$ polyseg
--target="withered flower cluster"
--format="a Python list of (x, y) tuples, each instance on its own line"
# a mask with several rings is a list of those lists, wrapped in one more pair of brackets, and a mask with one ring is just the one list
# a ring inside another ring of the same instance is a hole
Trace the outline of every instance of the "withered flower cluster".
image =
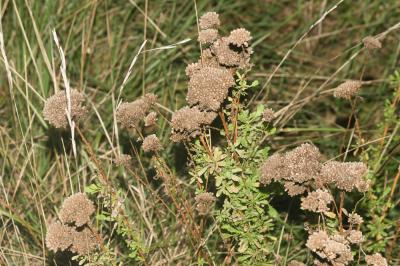
[(330, 161), (323, 163), (321, 154), (317, 147), (310, 144), (303, 144), (298, 147), (284, 154), (276, 153), (269, 157), (264, 163), (261, 168), (261, 175), (260, 182), (263, 184), (268, 184), (273, 181), (283, 182), (286, 190), (290, 196), (303, 194), (307, 190), (324, 189), (330, 185), (334, 186), (339, 189), (351, 192), (354, 188), (360, 192), (366, 192), (368, 189), (368, 182), (363, 179), (366, 174), (368, 169), (364, 163), (360, 162), (346, 162)]
[(339, 98), (343, 98), (349, 100), (358, 93), (362, 85), (362, 82), (357, 80), (348, 80), (350, 81), (346, 81), (334, 89), (334, 97)]
[(98, 245), (98, 240), (96, 234), (89, 225), (91, 216), (95, 210), (93, 203), (88, 199), (84, 193), (76, 193), (67, 198), (64, 202), (59, 213), (60, 221), (56, 221), (48, 227), (46, 238), (46, 244), (49, 249), (55, 252), (59, 250), (63, 251), (67, 250), (82, 255), (87, 254), (96, 249)]
[(162, 146), (160, 141), (156, 135), (155, 134), (151, 134), (144, 138), (142, 145), (142, 149), (146, 152), (156, 152), (162, 149)]
[[(56, 128), (66, 128), (68, 125), (67, 111), (68, 107), (68, 101), (66, 91), (62, 90), (57, 92), (46, 100), (43, 111), (43, 115), (45, 120), (49, 121), (50, 124)], [(85, 98), (83, 94), (72, 88), (70, 95), (71, 111), (71, 118), (76, 122), (80, 120), (86, 116), (88, 111), (86, 107), (83, 105)]]
[(242, 28), (231, 31), (230, 35), (226, 37), (219, 36), (218, 29), (220, 25), (219, 15), (214, 12), (208, 12), (201, 17), (199, 21), (200, 30), (198, 40), (203, 46), (201, 57), (196, 63), (189, 64), (186, 69), (186, 73), (189, 78), (188, 87), (188, 91), (186, 99), (189, 106), (184, 107), (176, 112), (172, 118), (172, 128), (171, 140), (175, 142), (185, 141), (198, 135), (200, 131), (201, 127), (212, 123), (216, 116), (215, 113), (219, 108), (228, 95), (229, 89), (235, 85), (234, 75), (237, 68), (246, 68), (250, 66), (249, 62), (252, 51), (249, 45), (251, 38), (250, 32)]
[(136, 127), (141, 120), (144, 119), (156, 102), (158, 98), (153, 94), (149, 93), (136, 100), (132, 102), (127, 102), (123, 103), (119, 106), (117, 110), (116, 115), (117, 122), (119, 122), (123, 127), (128, 128), (132, 128)]
[(214, 195), (212, 193), (208, 192), (204, 192), (199, 194), (195, 197), (196, 205), (196, 209), (199, 213), (201, 215), (205, 215), (209, 214), (212, 209), (214, 203), (216, 199)]

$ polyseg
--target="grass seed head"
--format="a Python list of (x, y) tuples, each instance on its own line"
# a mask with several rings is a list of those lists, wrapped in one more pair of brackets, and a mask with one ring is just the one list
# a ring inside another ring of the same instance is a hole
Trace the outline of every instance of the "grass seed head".
[(57, 221), (49, 226), (46, 236), (46, 246), (51, 250), (55, 252), (59, 250), (63, 251), (67, 249), (72, 245), (73, 241), (72, 233), (74, 232), (73, 228), (66, 225), (64, 225)]
[(64, 223), (74, 223), (78, 227), (86, 224), (90, 222), (90, 217), (93, 213), (95, 211), (94, 204), (87, 198), (86, 194), (82, 193), (76, 193), (67, 198), (63, 203), (59, 214), (60, 220)]
[(382, 48), (382, 45), (380, 41), (376, 38), (371, 36), (367, 36), (362, 40), (365, 48), (369, 50), (379, 49)]
[(146, 152), (156, 152), (162, 149), (162, 146), (159, 139), (158, 138), (155, 134), (151, 134), (153, 135), (146, 136), (143, 141), (142, 146), (143, 150)]
[(220, 25), (219, 15), (215, 12), (207, 12), (200, 17), (199, 21), (199, 25), (200, 29), (205, 30), (205, 29), (218, 28)]
[[(50, 124), (56, 128), (67, 128), (68, 124), (67, 112), (68, 104), (66, 93), (63, 89), (47, 99), (45, 103), (43, 111), (43, 115), (45, 120), (49, 121)], [(87, 115), (87, 108), (83, 105), (85, 98), (83, 94), (74, 89), (71, 92), (71, 116), (74, 121), (77, 121), (83, 118)]]

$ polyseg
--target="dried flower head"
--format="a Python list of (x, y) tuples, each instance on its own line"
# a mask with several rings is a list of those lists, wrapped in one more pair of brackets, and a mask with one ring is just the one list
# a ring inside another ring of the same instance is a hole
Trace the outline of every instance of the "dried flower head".
[(187, 102), (191, 105), (199, 104), (200, 109), (211, 110), (218, 110), (222, 102), (227, 97), (230, 86), (231, 87), (236, 83), (232, 75), (228, 70), (219, 68), (208, 67), (204, 67), (196, 72), (190, 79), (188, 86), (189, 87), (187, 97)]
[(252, 38), (250, 32), (243, 28), (237, 28), (239, 29), (232, 30), (228, 38), (229, 43), (239, 47), (244, 46), (246, 47), (249, 46), (249, 43)]
[(382, 45), (380, 41), (376, 38), (372, 36), (367, 36), (362, 40), (365, 48), (369, 50), (378, 49), (382, 48)]
[(320, 257), (328, 259), (332, 264), (333, 265), (348, 265), (349, 262), (353, 261), (353, 255), (352, 255), (350, 246), (341, 242), (336, 241), (333, 239), (328, 239), (323, 250), (323, 252), (318, 254)]
[(361, 192), (365, 191), (366, 182), (362, 179), (366, 175), (368, 168), (364, 163), (360, 162), (347, 162), (329, 161), (322, 166), (321, 173), (321, 177), (323, 182), (327, 184), (334, 184), (338, 188), (349, 192), (356, 188)]
[(222, 68), (219, 64), (216, 57), (213, 55), (210, 49), (204, 49), (201, 56), (201, 59), (198, 60), (198, 62), (189, 64), (186, 68), (185, 72), (188, 77), (192, 77), (194, 73), (195, 73), (204, 67)]
[[(68, 106), (68, 102), (67, 98), (66, 91), (62, 90), (64, 91), (59, 91), (55, 94), (47, 99), (44, 106), (43, 113), (44, 119), (48, 121), (52, 125), (57, 128), (66, 128), (68, 125), (67, 112)], [(83, 105), (85, 98), (83, 94), (74, 89), (70, 93), (71, 107), (71, 118), (75, 121), (79, 120), (86, 116), (88, 110)]]
[(282, 178), (284, 165), (283, 164), (283, 157), (280, 153), (276, 153), (271, 156), (269, 156), (265, 162), (263, 164), (261, 168), (261, 172), (260, 183), (264, 184), (268, 184), (272, 182), (274, 180), (278, 180)]
[(205, 30), (203, 29), (218, 28), (220, 25), (219, 15), (215, 12), (208, 12), (206, 13), (200, 17), (199, 21), (199, 25), (200, 29)]
[(359, 244), (364, 241), (363, 235), (361, 231), (357, 230), (350, 230), (346, 233), (348, 234), (347, 239), (350, 243), (355, 244)]
[(237, 67), (244, 68), (249, 65), (250, 56), (253, 51), (249, 48), (243, 49), (229, 44), (229, 38), (223, 37), (214, 42), (211, 48), (212, 52), (216, 55), (219, 64), (229, 67)]
[(150, 112), (144, 119), (145, 125), (146, 127), (155, 125), (157, 120), (157, 113), (155, 112)]
[(334, 97), (338, 98), (351, 99), (351, 97), (357, 94), (360, 89), (362, 85), (362, 82), (357, 80), (350, 80), (341, 84), (337, 87), (334, 90)]
[(214, 29), (204, 29), (199, 32), (198, 41), (202, 44), (212, 44), (218, 37), (218, 30)]
[(266, 108), (263, 113), (263, 121), (268, 122), (270, 122), (274, 120), (275, 116), (275, 115), (274, 111), (270, 108)]
[(306, 187), (292, 182), (285, 182), (284, 184), (285, 190), (288, 194), (289, 196), (294, 197), (294, 196), (303, 194), (306, 190)]
[(357, 213), (353, 213), (351, 214), (350, 214), (348, 218), (348, 222), (353, 225), (358, 225), (363, 223), (364, 221), (362, 217), (358, 214)]
[(200, 215), (205, 215), (209, 214), (216, 199), (214, 195), (212, 193), (206, 192), (205, 192), (198, 194), (195, 198), (196, 204), (196, 208)]
[(187, 140), (196, 136), (200, 133), (200, 128), (204, 125), (208, 125), (212, 123), (216, 116), (216, 113), (212, 112), (202, 111), (196, 106), (190, 108), (186, 106), (182, 108), (174, 113), (171, 120), (172, 128), (171, 140), (175, 142), (179, 142)]
[(64, 223), (75, 223), (76, 226), (79, 227), (90, 222), (90, 216), (95, 210), (93, 203), (87, 197), (84, 193), (76, 193), (67, 198), (63, 203), (59, 214), (60, 220)]
[(55, 222), (49, 226), (46, 236), (46, 246), (51, 250), (55, 252), (59, 250), (63, 251), (67, 249), (72, 245), (73, 241), (72, 232), (73, 234), (73, 228), (70, 227), (66, 225), (64, 225), (59, 222)]
[(156, 152), (162, 149), (162, 146), (159, 139), (158, 138), (155, 134), (151, 134), (153, 135), (146, 136), (143, 141), (142, 146), (143, 150), (146, 152)]
[(85, 226), (82, 230), (76, 231), (73, 232), (73, 243), (71, 249), (71, 251), (79, 254), (80, 255), (86, 255), (93, 251), (97, 248), (98, 244), (98, 241), (96, 237), (96, 234), (92, 232), (90, 228), (86, 227)]
[(149, 93), (134, 101), (130, 102), (122, 103), (119, 107), (117, 111), (116, 116), (117, 122), (121, 123), (122, 127), (129, 128), (134, 127), (138, 124), (140, 120), (144, 118), (151, 108), (156, 102), (157, 97), (153, 94)]
[(114, 163), (118, 166), (125, 166), (125, 167), (129, 165), (130, 165), (130, 163), (132, 159), (132, 157), (130, 155), (126, 154), (122, 154), (118, 156), (117, 157), (114, 161)]
[(367, 265), (378, 266), (388, 266), (387, 260), (379, 253), (376, 253), (372, 255), (367, 255), (365, 258)]
[(319, 250), (323, 250), (329, 238), (329, 235), (324, 231), (318, 231), (314, 232), (310, 235), (309, 236), (307, 241), (306, 244), (307, 247), (314, 252), (316, 252)]
[(333, 197), (332, 196), (328, 191), (320, 190), (322, 189), (317, 189), (316, 191), (308, 193), (307, 197), (301, 199), (301, 209), (310, 211), (320, 213), (328, 212), (329, 210), (328, 205), (333, 201)]
[(305, 264), (296, 260), (293, 260), (291, 261), (286, 265), (291, 266), (307, 266)]
[(322, 155), (320, 153), (318, 148), (311, 144), (305, 143), (296, 148), (291, 151), (287, 152), (284, 157), (284, 163), (285, 169), (284, 178), (291, 181), (301, 183), (308, 181), (318, 176), (321, 166), (320, 160)]

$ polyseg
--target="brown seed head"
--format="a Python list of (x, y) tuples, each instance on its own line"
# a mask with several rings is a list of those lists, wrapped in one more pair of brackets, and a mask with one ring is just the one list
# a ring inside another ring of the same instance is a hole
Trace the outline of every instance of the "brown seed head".
[(296, 148), (291, 151), (287, 152), (284, 157), (285, 177), (286, 180), (301, 183), (308, 181), (318, 176), (321, 166), (320, 160), (322, 156), (316, 146), (306, 143)]
[(51, 250), (55, 252), (59, 250), (63, 251), (67, 249), (72, 245), (73, 241), (72, 232), (73, 234), (73, 228), (70, 227), (66, 225), (64, 225), (59, 222), (55, 222), (49, 226), (46, 236), (46, 246)]
[(144, 118), (149, 111), (151, 107), (155, 104), (157, 99), (155, 95), (149, 93), (138, 99), (132, 102), (122, 103), (119, 107), (117, 111), (116, 116), (117, 122), (121, 123), (122, 126), (126, 128), (130, 128), (134, 127), (138, 124), (140, 120)]
[(198, 41), (202, 44), (212, 44), (218, 37), (218, 30), (214, 29), (204, 29), (206, 30), (202, 30), (199, 32)]
[(200, 17), (199, 21), (199, 25), (200, 29), (205, 30), (205, 29), (218, 28), (220, 25), (219, 15), (215, 12), (208, 12), (206, 13)]
[(71, 251), (80, 255), (86, 255), (95, 250), (98, 246), (98, 241), (96, 237), (96, 234), (92, 232), (90, 228), (84, 226), (83, 230), (73, 232), (73, 243), (71, 249)]
[[(67, 111), (68, 106), (66, 93), (64, 90), (58, 92), (52, 96), (47, 99), (44, 106), (43, 113), (44, 119), (48, 121), (52, 125), (56, 128), (65, 128), (68, 126)], [(87, 110), (83, 103), (85, 99), (83, 94), (74, 89), (71, 92), (71, 117), (75, 122), (81, 119), (87, 115)]]
[(171, 141), (178, 142), (185, 141), (196, 136), (200, 133), (200, 128), (204, 125), (208, 125), (212, 123), (216, 116), (216, 113), (212, 112), (202, 111), (196, 106), (190, 108), (186, 106), (182, 108), (174, 113), (171, 120), (172, 128)]
[(266, 108), (263, 113), (263, 121), (268, 122), (270, 122), (274, 120), (275, 116), (275, 115), (274, 111), (270, 108)]
[(195, 198), (196, 204), (196, 208), (200, 215), (205, 215), (209, 214), (216, 199), (214, 195), (212, 193), (206, 192), (205, 192), (198, 194)]
[(380, 41), (376, 38), (371, 36), (367, 36), (362, 40), (365, 48), (369, 50), (378, 49), (382, 48), (382, 45)]
[(362, 232), (358, 230), (350, 230), (346, 233), (348, 234), (347, 239), (350, 243), (355, 244), (359, 244), (363, 242), (364, 240)]
[(321, 173), (321, 178), (323, 183), (330, 184), (334, 184), (338, 188), (349, 192), (356, 188), (361, 192), (364, 192), (367, 187), (369, 186), (364, 184), (366, 183), (363, 179), (367, 172), (368, 168), (364, 163), (360, 162), (347, 162), (329, 161), (322, 166)]
[(130, 165), (132, 158), (130, 155), (126, 154), (122, 154), (118, 156), (114, 161), (114, 163), (118, 166), (124, 166), (126, 167)]
[(356, 95), (360, 89), (363, 83), (357, 80), (350, 80), (341, 84), (337, 87), (334, 90), (334, 97), (339, 98), (343, 98), (349, 100), (350, 100), (352, 96)]
[(306, 244), (307, 247), (314, 252), (316, 252), (319, 250), (323, 250), (329, 238), (329, 235), (324, 231), (318, 231), (314, 232), (310, 235), (309, 236), (307, 241)]
[(145, 152), (156, 152), (162, 149), (162, 146), (158, 138), (155, 134), (153, 134), (148, 136), (143, 140), (142, 147)]
[(365, 258), (367, 265), (378, 266), (388, 266), (387, 260), (379, 253), (376, 253), (372, 255), (367, 255)]
[(157, 120), (157, 113), (155, 112), (150, 112), (144, 119), (145, 125), (146, 127), (155, 125)]
[(229, 43), (239, 47), (243, 46), (248, 47), (249, 45), (249, 43), (252, 38), (250, 32), (243, 28), (239, 28), (232, 31), (231, 32), (228, 38), (228, 41)]
[(263, 164), (261, 168), (261, 172), (260, 183), (264, 184), (268, 184), (272, 182), (274, 180), (278, 181), (279, 179), (283, 177), (284, 167), (284, 163), (282, 154), (276, 153), (271, 156), (269, 156), (265, 162)]
[(216, 56), (218, 60), (219, 64), (229, 67), (239, 67), (244, 59), (244, 55), (245, 54), (241, 53), (241, 50), (237, 48), (233, 49), (235, 47), (231, 47), (229, 41), (226, 37), (222, 37), (224, 38), (219, 39), (214, 43), (212, 47), (212, 51)]
[(289, 196), (294, 197), (294, 196), (303, 194), (306, 190), (306, 187), (292, 182), (285, 182), (284, 184), (285, 190), (288, 194)]
[(308, 194), (307, 197), (301, 199), (301, 209), (319, 213), (329, 212), (329, 208), (328, 206), (333, 200), (333, 198), (331, 194), (327, 191), (321, 190), (322, 189), (317, 189), (317, 190)]
[(364, 221), (362, 217), (356, 213), (353, 213), (349, 215), (348, 220), (350, 224), (354, 225), (358, 225), (363, 223)]
[(200, 109), (217, 111), (218, 110), (222, 102), (227, 97), (230, 86), (231, 87), (235, 84), (235, 80), (229, 71), (221, 68), (203, 67), (198, 71), (191, 77), (188, 85), (189, 87), (187, 97), (187, 102), (191, 105), (199, 104)]
[(63, 203), (59, 214), (60, 220), (64, 223), (75, 223), (76, 226), (79, 227), (90, 222), (90, 215), (92, 215), (95, 210), (93, 203), (87, 197), (84, 193), (76, 193), (67, 198)]

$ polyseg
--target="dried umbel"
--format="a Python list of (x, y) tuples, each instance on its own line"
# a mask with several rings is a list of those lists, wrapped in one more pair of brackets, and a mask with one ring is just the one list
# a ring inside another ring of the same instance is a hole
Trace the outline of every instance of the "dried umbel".
[(359, 244), (363, 242), (364, 240), (362, 232), (358, 230), (350, 230), (346, 233), (348, 234), (347, 239), (350, 243), (355, 244)]
[(86, 227), (85, 227), (81, 230), (77, 231), (73, 231), (72, 238), (73, 236), (73, 242), (71, 247), (71, 251), (76, 253), (80, 255), (86, 255), (95, 250), (98, 246), (98, 241), (96, 235), (90, 228)]
[(285, 182), (284, 185), (285, 190), (288, 194), (289, 196), (294, 197), (294, 196), (303, 194), (306, 190), (307, 188), (305, 186), (299, 185), (293, 182)]
[(283, 163), (285, 167), (284, 176), (285, 180), (290, 180), (294, 182), (302, 183), (310, 180), (314, 178), (318, 175), (321, 168), (320, 159), (321, 161), (321, 154), (316, 146), (306, 143), (290, 151), (285, 154)]
[(345, 162), (331, 161), (324, 164), (321, 170), (321, 177), (322, 181), (326, 184), (334, 184), (338, 188), (349, 192), (356, 188), (359, 192), (364, 192), (368, 189), (368, 185), (363, 178), (366, 174), (368, 169), (364, 163), (360, 162)]
[(216, 199), (214, 195), (212, 193), (206, 192), (204, 192), (199, 194), (195, 197), (196, 205), (196, 209), (199, 213), (201, 215), (205, 215), (209, 214), (212, 209), (214, 203)]
[(67, 198), (63, 203), (59, 214), (60, 220), (64, 223), (74, 223), (78, 227), (79, 227), (90, 222), (90, 215), (92, 215), (95, 210), (94, 205), (87, 197), (84, 193), (76, 193)]
[(239, 28), (232, 31), (231, 32), (228, 38), (228, 42), (238, 47), (244, 46), (247, 47), (249, 46), (249, 43), (252, 38), (250, 32), (243, 28)]
[(327, 191), (321, 190), (322, 189), (318, 189), (315, 191), (311, 192), (305, 197), (301, 199), (301, 209), (306, 210), (313, 211), (311, 212), (322, 213), (330, 211), (328, 205), (332, 202), (333, 202), (333, 198), (331, 194)]
[(198, 41), (202, 44), (212, 44), (218, 37), (218, 31), (215, 29), (204, 29), (206, 30), (202, 30), (199, 32)]
[(216, 58), (212, 53), (210, 49), (204, 49), (201, 56), (201, 59), (198, 60), (198, 62), (189, 64), (186, 68), (185, 72), (188, 77), (192, 77), (193, 75), (204, 67), (224, 68), (219, 65), (219, 64)]
[(376, 253), (372, 255), (367, 255), (365, 258), (367, 265), (378, 266), (388, 266), (387, 260), (379, 253)]
[[(68, 101), (66, 91), (62, 90), (47, 99), (44, 106), (43, 113), (44, 119), (48, 121), (52, 125), (56, 128), (66, 128), (68, 125), (67, 111), (68, 107)], [(71, 112), (71, 117), (75, 122), (81, 119), (86, 116), (87, 110), (85, 106), (83, 106), (85, 99), (83, 94), (74, 89), (70, 92)]]
[(250, 57), (252, 53), (251, 48), (239, 48), (231, 44), (229, 38), (225, 37), (219, 39), (212, 45), (211, 50), (216, 57), (219, 63), (220, 64), (227, 67), (234, 67), (245, 68), (249, 66)]
[(188, 86), (188, 93), (186, 98), (189, 104), (192, 105), (198, 104), (201, 109), (207, 110), (211, 110), (215, 111), (219, 109), (221, 104), (228, 95), (229, 88), (235, 84), (235, 81), (232, 75), (228, 70), (219, 68), (207, 67), (203, 67), (198, 71), (194, 73), (190, 79)]
[(130, 155), (126, 154), (122, 154), (118, 156), (117, 157), (114, 161), (114, 163), (118, 166), (124, 166), (126, 167), (130, 165), (132, 158)]
[(320, 258), (329, 261), (333, 265), (348, 265), (349, 262), (353, 261), (353, 256), (350, 248), (349, 243), (343, 236), (339, 235), (329, 236), (327, 232), (323, 231), (317, 231), (310, 235), (307, 241), (306, 246), (311, 250), (317, 254)]
[(290, 266), (307, 266), (303, 263), (295, 260), (290, 261), (287, 265)]
[(218, 28), (220, 25), (219, 15), (215, 12), (208, 12), (206, 13), (200, 17), (199, 21), (199, 25), (200, 29), (205, 30), (205, 29)]
[(147, 127), (155, 125), (157, 121), (157, 113), (155, 112), (151, 112), (144, 118), (145, 126)]
[(49, 226), (46, 236), (46, 246), (51, 250), (55, 252), (59, 250), (63, 251), (67, 249), (72, 245), (73, 241), (73, 228), (70, 227), (66, 225), (64, 225), (59, 222), (55, 222)]
[(274, 120), (275, 118), (275, 112), (270, 108), (266, 108), (263, 113), (263, 121), (268, 122), (270, 122)]
[(382, 45), (380, 41), (376, 38), (371, 36), (367, 36), (362, 40), (365, 48), (369, 50), (378, 49), (382, 48)]
[(276, 153), (271, 156), (269, 156), (265, 162), (263, 164), (261, 168), (261, 175), (260, 182), (263, 184), (268, 184), (270, 183), (274, 180), (280, 180), (282, 177), (284, 170), (283, 157), (280, 153)]
[(157, 97), (153, 94), (149, 93), (138, 99), (132, 102), (122, 103), (118, 108), (116, 115), (117, 122), (119, 122), (123, 127), (127, 128), (131, 128), (136, 126), (147, 114), (150, 110), (152, 106), (156, 103)]
[(348, 222), (352, 225), (359, 225), (363, 223), (364, 221), (362, 217), (358, 214), (357, 213), (353, 213), (351, 214), (350, 214), (348, 218)]
[(337, 87), (334, 90), (334, 97), (339, 98), (343, 98), (349, 100), (358, 93), (362, 85), (362, 82), (357, 80), (350, 80), (341, 84)]
[(143, 141), (142, 146), (143, 150), (146, 152), (156, 152), (162, 149), (162, 146), (159, 139), (158, 138), (155, 134), (151, 134), (153, 135), (146, 136)]
[(216, 113), (212, 112), (202, 111), (196, 106), (191, 108), (186, 106), (177, 111), (173, 114), (171, 122), (172, 128), (171, 140), (175, 142), (179, 142), (188, 140), (196, 136), (200, 133), (201, 126), (211, 124), (216, 117)]

